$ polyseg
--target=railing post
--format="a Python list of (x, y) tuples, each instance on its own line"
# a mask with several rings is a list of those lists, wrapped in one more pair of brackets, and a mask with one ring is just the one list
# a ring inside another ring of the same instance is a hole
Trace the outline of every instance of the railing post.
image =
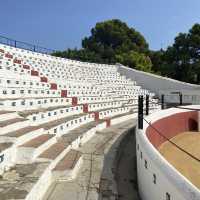
[(138, 127), (139, 129), (143, 129), (143, 97), (144, 96), (140, 95), (138, 97)]
[(146, 115), (149, 115), (149, 95), (147, 93), (146, 98)]
[(180, 105), (184, 104), (183, 103), (182, 98), (182, 93), (179, 94), (180, 101)]
[(164, 94), (162, 94), (161, 97), (161, 109), (163, 110), (165, 108), (164, 103)]

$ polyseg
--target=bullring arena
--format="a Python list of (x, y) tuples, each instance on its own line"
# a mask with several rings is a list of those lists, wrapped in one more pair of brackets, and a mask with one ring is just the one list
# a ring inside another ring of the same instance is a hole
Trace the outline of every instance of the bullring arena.
[[(199, 106), (184, 106), (176, 108), (162, 109), (160, 103), (161, 94), (167, 94), (164, 101), (169, 104), (180, 99), (172, 92), (181, 92), (184, 103), (200, 104), (199, 86), (185, 83), (128, 68), (119, 64), (109, 65), (81, 62), (30, 51), (5, 45), (0, 45), (0, 175), (0, 200), (10, 199), (43, 200), (65, 199), (76, 200), (119, 199), (133, 199), (132, 188), (128, 189), (131, 183), (129, 171), (137, 171), (137, 181), (135, 181), (141, 200), (199, 200), (200, 196), (199, 131)], [(132, 142), (128, 155), (134, 154), (137, 158), (137, 167), (129, 169), (129, 162), (125, 161), (124, 151), (128, 142)], [(143, 95), (144, 112), (142, 128), (137, 126), (138, 118), (138, 98)], [(123, 182), (120, 178), (119, 165), (127, 179)], [(149, 112), (145, 114), (147, 96), (149, 100)], [(131, 139), (132, 137), (136, 137), (136, 142)]]

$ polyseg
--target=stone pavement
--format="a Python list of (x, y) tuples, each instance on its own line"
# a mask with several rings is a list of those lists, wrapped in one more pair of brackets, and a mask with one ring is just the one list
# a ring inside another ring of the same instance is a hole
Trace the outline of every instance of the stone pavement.
[(138, 194), (137, 181), (137, 176), (136, 153), (136, 149), (134, 143), (135, 145), (135, 137), (134, 132), (135, 134), (135, 129), (133, 129), (130, 134), (126, 137), (125, 144), (119, 160), (116, 174), (116, 179), (118, 192), (119, 200), (138, 200), (140, 199)]
[(19, 164), (14, 167), (9, 171), (4, 173), (0, 178), (0, 200), (22, 199), (25, 199), (26, 195), (29, 193), (33, 186), (38, 180), (48, 165), (50, 163), (31, 163), (33, 164), (19, 165)]

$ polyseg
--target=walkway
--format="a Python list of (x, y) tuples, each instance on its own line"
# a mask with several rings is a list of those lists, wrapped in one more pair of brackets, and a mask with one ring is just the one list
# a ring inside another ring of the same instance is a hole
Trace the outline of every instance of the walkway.
[(118, 165), (116, 176), (117, 186), (119, 196), (119, 200), (138, 200), (140, 199), (138, 194), (137, 187), (137, 173), (136, 156), (135, 137), (135, 129), (133, 129), (129, 135), (125, 138), (125, 144), (122, 152), (121, 153), (120, 159)]
[[(123, 141), (124, 136), (129, 135), (127, 130), (129, 130), (134, 127), (136, 123), (134, 119), (111, 127), (104, 130), (100, 132), (97, 132), (95, 136), (81, 147), (78, 149), (83, 155), (83, 162), (79, 171), (76, 178), (70, 181), (61, 180), (52, 185), (47, 194), (44, 200), (66, 200), (66, 198), (72, 200), (113, 200), (120, 199), (127, 200), (131, 199), (134, 200), (138, 200), (137, 193), (135, 188), (136, 178), (136, 167), (134, 162), (135, 158), (131, 154), (135, 153), (135, 145), (133, 134), (130, 134), (128, 141), (129, 141), (126, 146), (121, 158), (119, 162), (119, 166), (117, 169), (115, 165), (116, 160), (116, 156), (119, 152), (119, 145), (121, 148), (121, 141)], [(116, 172), (117, 181), (119, 185), (117, 186), (115, 180), (115, 174)], [(119, 197), (117, 193), (117, 188), (119, 189), (120, 195)], [(128, 157), (126, 159), (122, 157)], [(128, 198), (129, 195), (132, 198)]]

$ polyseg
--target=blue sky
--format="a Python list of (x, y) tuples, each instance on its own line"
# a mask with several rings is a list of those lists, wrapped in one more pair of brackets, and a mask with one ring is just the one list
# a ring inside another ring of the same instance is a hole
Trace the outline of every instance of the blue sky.
[(115, 18), (120, 19), (143, 34), (149, 44), (150, 48), (155, 50), (166, 47), (173, 42), (174, 37), (180, 32), (187, 32), (194, 23), (200, 23), (200, 0), (3, 0), (0, 5), (0, 34), (8, 37), (27, 42), (54, 49), (63, 49), (76, 47), (80, 47), (82, 38), (90, 34), (90, 30), (97, 22)]

